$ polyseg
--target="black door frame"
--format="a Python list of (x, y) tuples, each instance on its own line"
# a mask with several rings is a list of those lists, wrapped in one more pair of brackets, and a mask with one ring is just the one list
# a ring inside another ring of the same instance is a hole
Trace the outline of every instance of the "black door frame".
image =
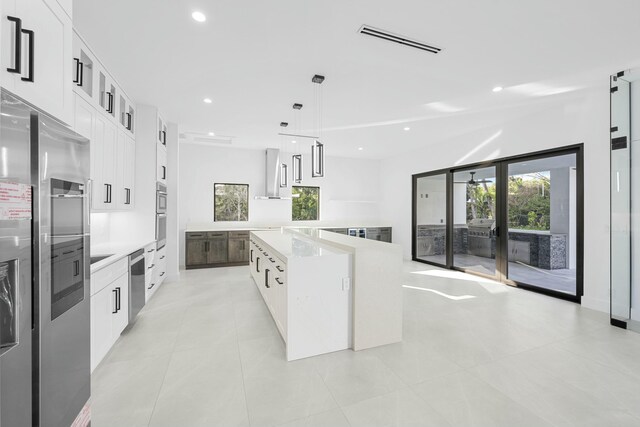
[[(566, 300), (581, 303), (584, 287), (583, 266), (584, 254), (584, 145), (583, 143), (568, 146), (459, 166), (412, 175), (412, 257), (414, 261), (449, 269), (464, 272), (482, 277), (493, 279), (508, 285), (525, 289)], [(508, 185), (508, 170), (511, 163), (534, 160), (570, 154), (575, 154), (577, 167), (576, 200), (576, 296), (508, 279), (508, 228), (506, 215), (507, 211)], [(454, 229), (453, 218), (453, 173), (484, 167), (496, 167), (496, 183), (498, 187), (496, 193), (496, 272), (495, 276), (483, 274), (453, 265), (453, 248), (452, 241)], [(438, 175), (446, 175), (446, 234), (445, 255), (446, 263), (442, 264), (417, 258), (417, 205), (416, 200), (418, 179)]]

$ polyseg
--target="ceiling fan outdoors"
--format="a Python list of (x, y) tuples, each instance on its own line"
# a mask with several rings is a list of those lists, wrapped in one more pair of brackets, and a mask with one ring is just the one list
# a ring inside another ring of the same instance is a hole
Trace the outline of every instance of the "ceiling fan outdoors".
[(476, 173), (475, 171), (471, 171), (470, 174), (471, 175), (470, 180), (466, 181), (457, 181), (453, 183), (472, 185), (470, 186), (476, 186), (482, 184), (488, 183), (492, 183), (492, 181), (485, 179), (477, 180), (476, 181), (474, 177)]

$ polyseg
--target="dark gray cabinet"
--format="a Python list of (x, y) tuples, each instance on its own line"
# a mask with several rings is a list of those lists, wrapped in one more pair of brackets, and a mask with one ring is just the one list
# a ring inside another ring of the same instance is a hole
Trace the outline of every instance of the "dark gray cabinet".
[(186, 233), (186, 267), (203, 266), (207, 264), (207, 255), (206, 248), (207, 244), (206, 233)]
[(236, 265), (249, 265), (249, 231), (225, 231), (223, 232), (187, 232), (185, 238), (185, 244), (186, 248), (185, 255), (185, 264), (187, 269), (196, 268), (218, 267)]
[(249, 263), (249, 232), (241, 231), (229, 231), (228, 246), (228, 263)]
[(392, 242), (392, 236), (391, 227), (384, 227), (380, 228), (366, 228), (366, 235), (367, 239), (375, 240), (390, 243)]

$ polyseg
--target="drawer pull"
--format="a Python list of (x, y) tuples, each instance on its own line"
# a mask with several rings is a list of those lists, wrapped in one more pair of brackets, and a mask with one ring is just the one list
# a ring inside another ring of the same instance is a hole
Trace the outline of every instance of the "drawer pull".
[(283, 283), (279, 278), (275, 278), (275, 280), (279, 285), (283, 285), (284, 281)]
[(274, 262), (276, 261), (272, 258), (269, 258), (269, 261)]
[(283, 270), (279, 265), (275, 267), (277, 268), (276, 269), (280, 272), (284, 272), (284, 268)]
[(155, 264), (152, 264), (147, 268), (150, 269), (154, 268)]
[(161, 260), (165, 258), (164, 254), (163, 256), (160, 257)]

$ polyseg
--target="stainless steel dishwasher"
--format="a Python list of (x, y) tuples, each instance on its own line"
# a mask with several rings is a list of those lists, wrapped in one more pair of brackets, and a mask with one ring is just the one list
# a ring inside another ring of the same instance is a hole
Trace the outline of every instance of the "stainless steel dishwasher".
[(129, 326), (134, 322), (137, 315), (144, 306), (145, 304), (145, 263), (144, 248), (129, 255)]

